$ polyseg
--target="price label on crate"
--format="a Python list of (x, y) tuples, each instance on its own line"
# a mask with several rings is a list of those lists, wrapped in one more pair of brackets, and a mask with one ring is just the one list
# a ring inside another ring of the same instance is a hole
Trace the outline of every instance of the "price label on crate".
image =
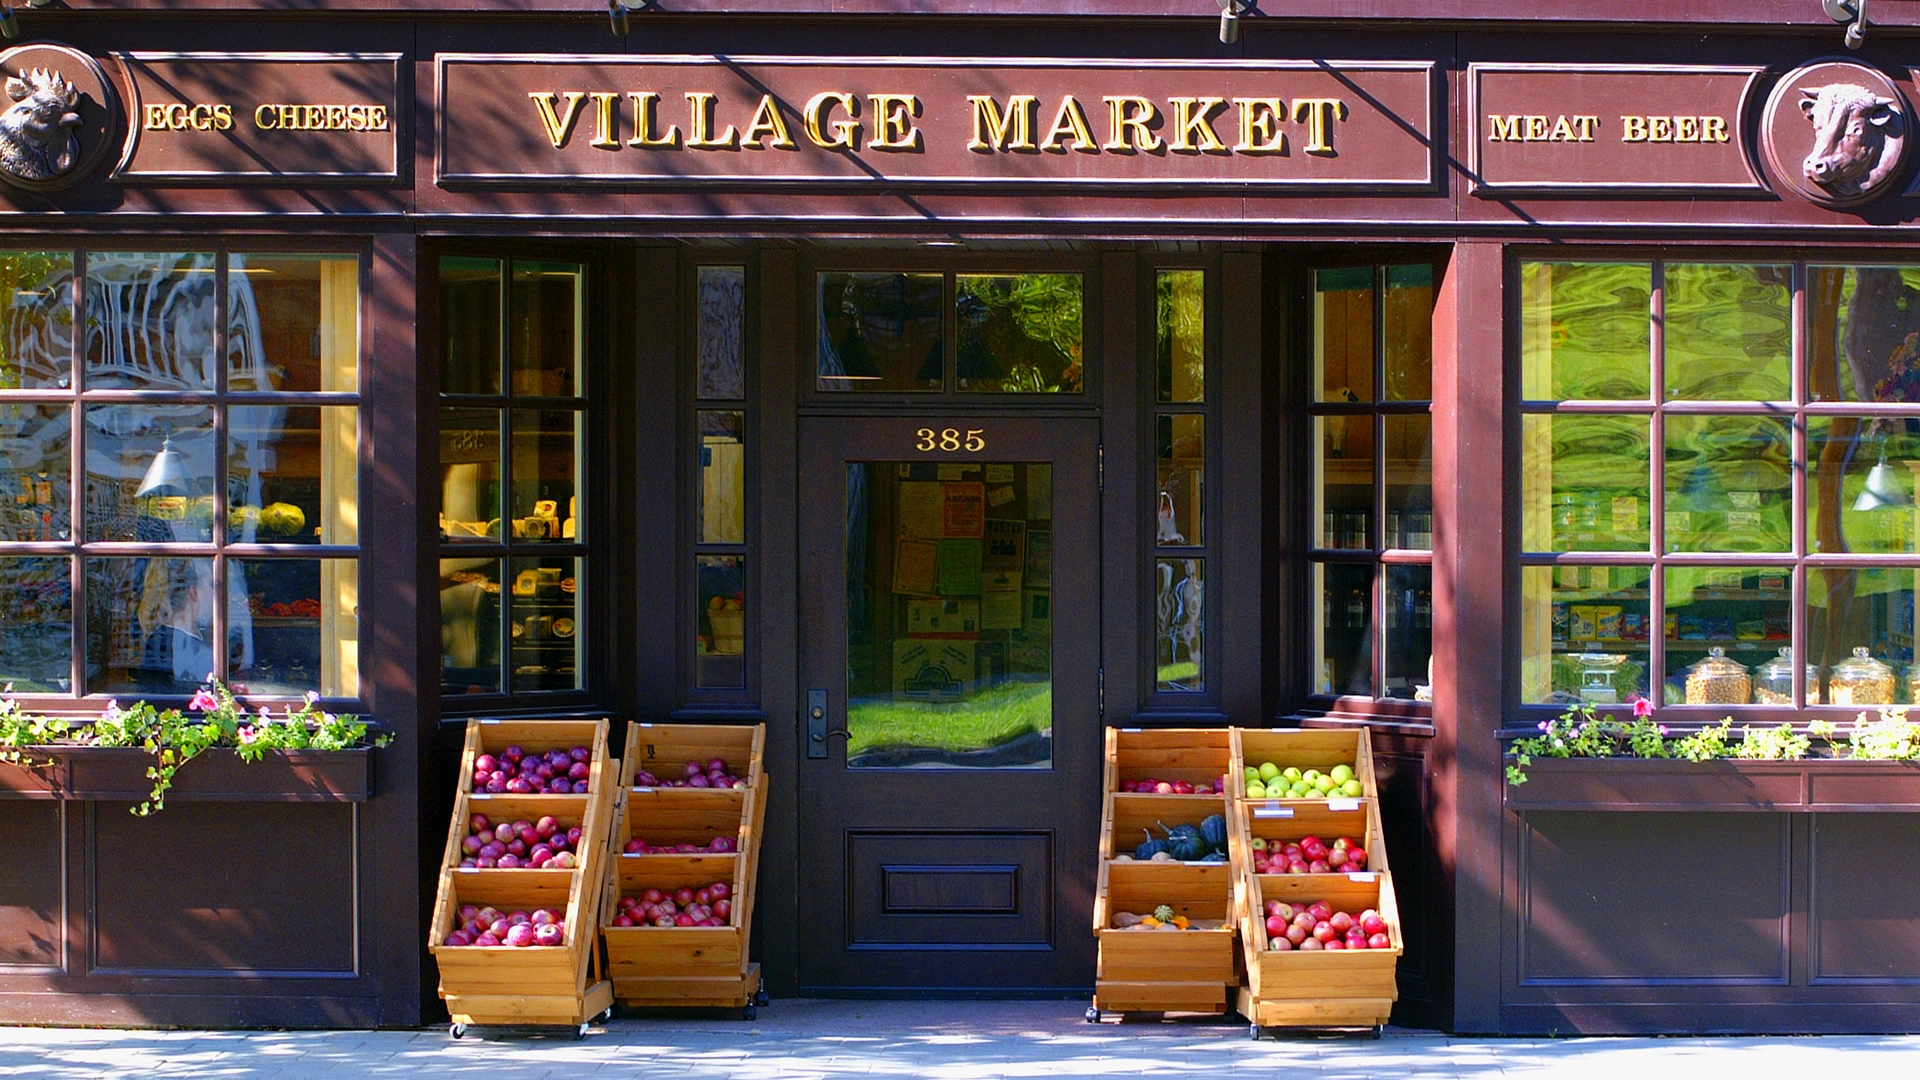
[(1376, 874), (1372, 872), (1349, 872), (1347, 876), (1352, 881), (1359, 883), (1373, 883), (1376, 879)]
[(1294, 817), (1294, 809), (1289, 807), (1270, 805), (1258, 806), (1253, 809), (1253, 817), (1265, 819), (1269, 818), (1288, 819)]
[(1356, 811), (1360, 809), (1360, 800), (1352, 798), (1342, 798), (1338, 799), (1329, 799), (1327, 803), (1328, 810), (1334, 812), (1345, 812)]

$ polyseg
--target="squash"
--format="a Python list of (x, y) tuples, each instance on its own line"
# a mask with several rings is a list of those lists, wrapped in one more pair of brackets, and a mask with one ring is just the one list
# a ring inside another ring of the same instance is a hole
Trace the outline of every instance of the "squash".
[(1197, 827), (1190, 824), (1183, 824), (1169, 829), (1162, 821), (1159, 826), (1168, 834), (1166, 851), (1175, 859), (1183, 862), (1198, 861), (1206, 857), (1211, 849)]
[(1151, 833), (1147, 831), (1147, 840), (1136, 848), (1134, 852), (1134, 859), (1142, 861), (1151, 861), (1154, 856), (1168, 851), (1168, 841), (1153, 838)]
[(1208, 817), (1201, 822), (1199, 829), (1201, 835), (1213, 851), (1225, 851), (1227, 847), (1227, 830), (1225, 818), (1221, 815), (1217, 814)]

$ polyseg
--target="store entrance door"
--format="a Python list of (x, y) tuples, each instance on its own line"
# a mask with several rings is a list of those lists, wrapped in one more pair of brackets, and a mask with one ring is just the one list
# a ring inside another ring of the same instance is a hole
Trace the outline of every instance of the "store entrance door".
[(1097, 520), (1097, 420), (991, 416), (966, 418), (809, 418), (801, 421), (801, 578), (800, 973), (803, 992), (1023, 991), (1090, 986), (1094, 970), (1090, 918), (1099, 809), (1099, 550)]

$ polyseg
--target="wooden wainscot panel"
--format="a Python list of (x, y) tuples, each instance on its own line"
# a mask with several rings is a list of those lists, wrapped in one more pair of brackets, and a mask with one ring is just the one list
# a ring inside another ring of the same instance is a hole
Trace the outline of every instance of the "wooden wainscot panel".
[(1761, 68), (1630, 65), (1471, 64), (1468, 73), (1468, 146), (1473, 192), (1484, 197), (1511, 194), (1760, 193), (1766, 189), (1754, 171), (1743, 138), (1743, 115)]
[(242, 54), (130, 52), (114, 54), (127, 73), (132, 92), (127, 149), (113, 176), (128, 181), (216, 182), (226, 185), (324, 181), (389, 182), (398, 179), (402, 108), (399, 54)]
[(0, 876), (0, 971), (24, 968), (59, 968), (66, 957), (63, 909), (64, 894), (62, 846), (64, 841), (64, 805), (50, 800), (0, 802), (0, 834), (7, 836), (9, 872)]
[(1192, 195), (1211, 185), (1259, 189), (1433, 191), (1436, 183), (1432, 64), (1424, 62), (914, 60), (871, 58), (517, 56), (444, 54), (438, 58), (439, 182), (444, 185), (553, 183), (786, 185), (832, 186), (1001, 184), (1173, 189)]
[[(308, 802), (365, 802), (370, 794), (370, 749), (361, 748), (337, 751), (295, 750), (268, 751), (258, 762), (245, 762), (231, 749), (206, 750), (179, 768), (165, 797), (167, 804), (179, 801)], [(58, 752), (71, 771), (63, 795), (76, 799), (142, 801), (151, 793), (152, 781), (145, 776), (153, 756), (140, 748), (61, 748)]]
[(1811, 807), (1815, 809), (1850, 810), (1878, 810), (1920, 812), (1920, 762), (1848, 762), (1821, 763), (1808, 768)]
[(1814, 815), (1811, 819), (1811, 981), (1815, 984), (1878, 982), (1920, 985), (1920, 861), (1893, 854), (1920, 851), (1920, 818), (1913, 815), (1839, 813)]

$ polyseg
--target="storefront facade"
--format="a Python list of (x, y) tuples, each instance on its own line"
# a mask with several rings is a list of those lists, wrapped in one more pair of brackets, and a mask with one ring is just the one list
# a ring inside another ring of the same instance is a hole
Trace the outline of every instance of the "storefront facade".
[[(1920, 779), (1903, 764), (1569, 771), (1507, 789), (1502, 746), (1572, 703), (1653, 700), (1670, 728), (1851, 719), (1833, 676), (1857, 648), (1901, 673), (1914, 658), (1914, 336), (1920, 329), (1913, 124), (1920, 6), (1879, 3), (1857, 52), (1818, 5), (1570, 3), (1529, 21), (1467, 2), (1245, 12), (1227, 36), (1214, 4), (689, 3), (613, 17), (554, 4), (336, 4), (320, 10), (22, 9), (0, 124), (0, 269), (12, 287), (0, 360), (0, 666), (28, 708), (85, 717), (126, 699), (185, 700), (210, 671), (263, 703), (315, 694), (392, 732), (366, 777), (216, 783), (135, 819), (133, 785), (5, 771), (0, 816), (22, 852), (0, 890), (0, 1019), (71, 1023), (411, 1025), (437, 1010), (424, 927), (466, 719), (508, 715), (767, 724), (768, 811), (755, 948), (773, 994), (1072, 996), (1089, 987), (1103, 728), (1356, 725), (1371, 729), (1407, 942), (1396, 1022), (1471, 1032), (1911, 1030), (1920, 1024)], [(1788, 649), (1781, 697), (1690, 705), (1689, 669), (1715, 647), (1750, 669)]]

